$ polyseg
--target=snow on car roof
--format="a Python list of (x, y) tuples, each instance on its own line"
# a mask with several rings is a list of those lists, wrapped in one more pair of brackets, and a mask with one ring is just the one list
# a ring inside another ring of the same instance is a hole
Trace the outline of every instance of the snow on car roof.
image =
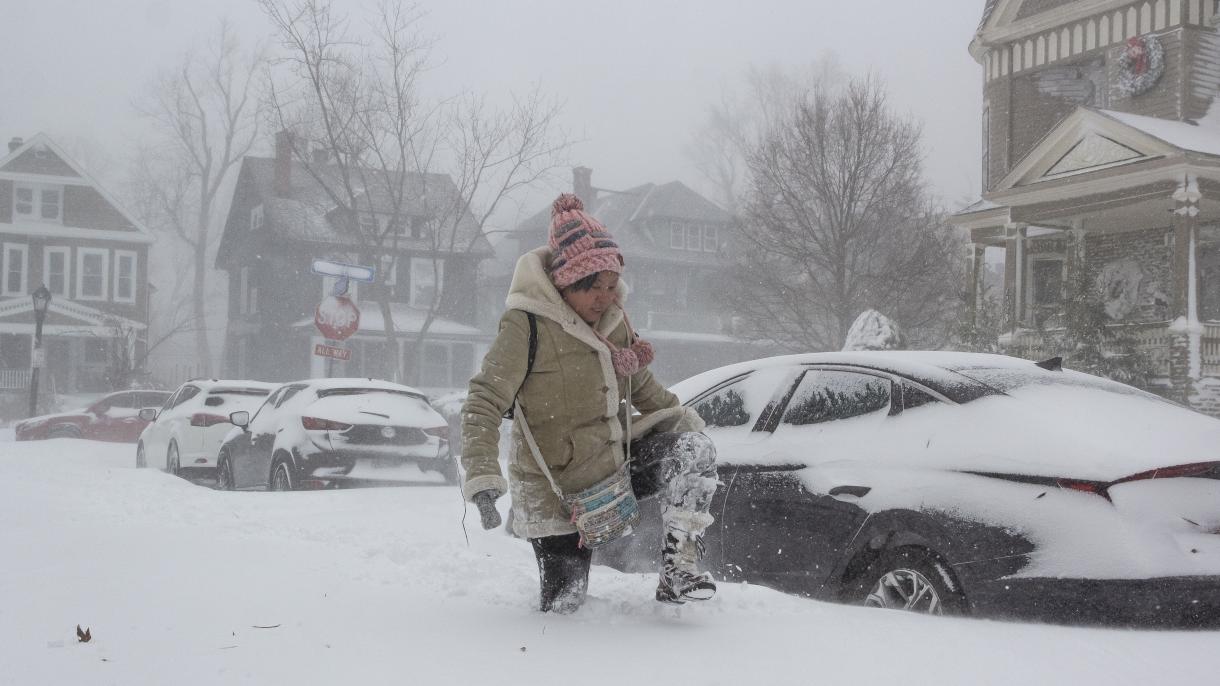
[(427, 398), (426, 394), (415, 388), (379, 379), (365, 378), (317, 378), (297, 381), (291, 383), (306, 384), (315, 389), (322, 390), (345, 388), (354, 388), (391, 391), (412, 393)]
[(946, 383), (960, 383), (962, 378), (954, 372), (970, 369), (999, 369), (1040, 371), (1033, 362), (1003, 355), (948, 351), (851, 351), (796, 354), (770, 357), (729, 365), (701, 373), (673, 385), (669, 389), (685, 402), (701, 392), (721, 382), (754, 370), (780, 366), (811, 364), (840, 364), (868, 366), (919, 379), (937, 380)]

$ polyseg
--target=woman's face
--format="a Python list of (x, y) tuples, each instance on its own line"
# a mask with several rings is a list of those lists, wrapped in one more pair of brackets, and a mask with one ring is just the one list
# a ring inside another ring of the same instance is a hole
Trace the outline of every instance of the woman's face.
[(597, 322), (603, 314), (618, 298), (618, 274), (612, 271), (604, 271), (599, 273), (592, 287), (587, 290), (579, 291), (571, 287), (565, 288), (562, 293), (563, 300), (587, 323), (592, 324)]

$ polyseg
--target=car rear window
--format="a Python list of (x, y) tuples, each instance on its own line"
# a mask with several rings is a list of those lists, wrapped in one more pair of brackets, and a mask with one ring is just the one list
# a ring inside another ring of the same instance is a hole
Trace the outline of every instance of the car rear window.
[(1015, 368), (967, 368), (955, 370), (960, 374), (992, 387), (1006, 394), (1025, 387), (1035, 386), (1058, 385), (1086, 388), (1170, 403), (1161, 397), (1115, 381), (1069, 370), (1059, 371), (1043, 370), (1032, 365), (1031, 369)]
[(226, 404), (226, 397), (230, 400), (260, 398), (264, 398), (270, 393), (270, 389), (244, 388), (218, 388), (210, 391), (208, 397), (204, 402), (205, 406), (212, 407), (218, 407)]
[(317, 396), (320, 398), (339, 396), (348, 396), (380, 393), (413, 398), (427, 402), (427, 398), (421, 394), (390, 389), (372, 388), (331, 388), (317, 390)]

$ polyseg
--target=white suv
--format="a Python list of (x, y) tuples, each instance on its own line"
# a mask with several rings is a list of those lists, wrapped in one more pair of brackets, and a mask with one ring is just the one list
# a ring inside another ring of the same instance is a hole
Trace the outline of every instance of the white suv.
[(159, 411), (148, 409), (141, 411), (141, 418), (151, 421), (140, 435), (137, 447), (137, 467), (158, 466), (175, 475), (182, 473), (199, 473), (206, 476), (215, 473), (217, 451), (226, 435), (233, 428), (229, 421), (230, 412), (255, 410), (278, 384), (240, 380), (197, 379), (186, 382), (176, 390)]

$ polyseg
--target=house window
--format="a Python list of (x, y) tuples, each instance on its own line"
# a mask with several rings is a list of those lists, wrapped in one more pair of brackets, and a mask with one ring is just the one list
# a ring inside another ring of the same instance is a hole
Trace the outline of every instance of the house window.
[(3, 295), (22, 295), (27, 293), (28, 265), (28, 246), (24, 244), (4, 243), (3, 252), (4, 268)]
[(474, 375), (475, 355), (473, 343), (454, 343), (451, 347), (451, 387), (460, 388), (468, 387), (470, 379)]
[(43, 268), (44, 282), (54, 297), (70, 298), (69, 273), (70, 247), (48, 247), (43, 250), (44, 261)]
[(475, 354), (473, 343), (444, 343), (430, 342), (424, 344), (419, 377), (421, 386), (433, 388), (465, 388), (474, 374)]
[(115, 250), (114, 298), (115, 302), (130, 303), (135, 303), (137, 263), (137, 254), (132, 251)]
[(1036, 307), (1041, 307), (1058, 305), (1061, 301), (1063, 282), (1063, 260), (1054, 258), (1032, 259), (1031, 266), (1031, 303)]
[(243, 266), (239, 272), (238, 309), (239, 314), (243, 315), (248, 314), (255, 314), (258, 310), (258, 288), (253, 283), (249, 267)]
[(14, 210), (17, 218), (54, 222), (60, 221), (62, 216), (62, 188), (36, 184), (16, 183), (14, 187)]
[(449, 384), (450, 368), (449, 346), (443, 344), (433, 343), (424, 343), (420, 374), (421, 385), (427, 387), (445, 387)]
[(360, 229), (368, 236), (377, 236), (380, 232), (379, 224), (376, 217), (370, 214), (362, 214), (359, 219)]
[(429, 235), (427, 224), (428, 224), (427, 218), (423, 216), (412, 216), (409, 220), (411, 238), (422, 238)]
[(79, 248), (77, 252), (77, 300), (105, 300), (107, 296), (106, 288), (108, 277), (108, 261), (109, 255), (107, 249), (91, 248)]
[(685, 235), (684, 228), (678, 221), (670, 221), (670, 248), (680, 250), (685, 248)]
[(439, 293), (439, 289), (443, 279), (443, 262), (430, 258), (411, 258), (410, 267), (411, 288), (409, 304), (414, 307), (429, 308)]
[(381, 257), (380, 264), (381, 281), (384, 286), (392, 286), (396, 285), (397, 267), (397, 261), (393, 255), (386, 255)]
[(262, 228), (264, 223), (264, 206), (260, 204), (251, 209), (250, 214), (250, 225), (251, 231), (256, 231)]
[(707, 226), (702, 229), (703, 237), (703, 250), (707, 252), (717, 252), (719, 247), (718, 238), (718, 232), (716, 227), (712, 226)]
[(685, 228), (686, 244), (686, 250), (698, 251), (702, 250), (702, 235), (700, 227), (696, 225), (689, 225)]

